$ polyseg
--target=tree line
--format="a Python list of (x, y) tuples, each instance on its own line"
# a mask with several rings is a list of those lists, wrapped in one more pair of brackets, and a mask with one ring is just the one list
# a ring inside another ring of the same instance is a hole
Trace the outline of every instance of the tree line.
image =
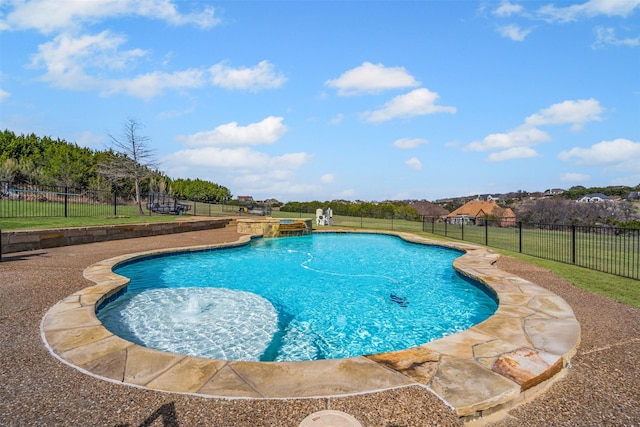
[(289, 202), (281, 206), (280, 210), (286, 212), (315, 213), (317, 209), (324, 209), (330, 208), (335, 215), (340, 215), (371, 218), (386, 219), (391, 219), (420, 220), (421, 216), (416, 209), (405, 202), (400, 201), (396, 202), (370, 203), (370, 202), (352, 203), (348, 201), (332, 201), (328, 202), (313, 201), (309, 202)]
[[(150, 192), (164, 192), (178, 198), (206, 202), (224, 202), (233, 198), (230, 190), (222, 185), (199, 179), (172, 179), (162, 172), (154, 162), (144, 162), (132, 156), (126, 139), (122, 140), (111, 137), (115, 141), (121, 142), (123, 146), (100, 150), (93, 150), (64, 140), (38, 136), (34, 133), (18, 135), (8, 129), (0, 132), (0, 182), (47, 186), (63, 186), (71, 188), (100, 190), (117, 194), (124, 199), (134, 199), (136, 194), (136, 181), (140, 185), (139, 192), (143, 194)], [(136, 122), (130, 121), (124, 125), (136, 124)], [(138, 180), (132, 179), (134, 173)]]

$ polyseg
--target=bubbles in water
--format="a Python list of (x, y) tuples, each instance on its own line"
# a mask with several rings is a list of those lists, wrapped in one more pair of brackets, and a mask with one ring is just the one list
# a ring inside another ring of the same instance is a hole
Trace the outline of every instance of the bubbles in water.
[(274, 335), (278, 328), (278, 315), (274, 307), (268, 300), (249, 292), (217, 288), (161, 288), (142, 292), (132, 297), (128, 302), (117, 310), (117, 302), (100, 313), (103, 322), (110, 330), (123, 320), (129, 331), (119, 331), (120, 336), (151, 348), (196, 356), (230, 360), (258, 360), (272, 341)]

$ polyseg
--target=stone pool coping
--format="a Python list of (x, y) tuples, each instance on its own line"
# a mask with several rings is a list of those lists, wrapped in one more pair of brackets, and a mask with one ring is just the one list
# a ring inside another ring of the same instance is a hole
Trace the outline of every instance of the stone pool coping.
[(580, 343), (580, 327), (571, 308), (563, 299), (543, 288), (521, 278), (499, 270), (494, 264), (499, 255), (487, 248), (461, 243), (443, 242), (406, 233), (371, 231), (375, 233), (396, 235), (410, 242), (454, 248), (466, 252), (453, 262), (456, 270), (483, 283), (495, 292), (500, 304), (496, 313), (483, 322), (459, 333), (407, 350), (353, 358), (302, 362), (247, 362), (206, 359), (153, 350), (124, 340), (105, 329), (95, 315), (96, 306), (129, 284), (127, 279), (112, 272), (113, 265), (132, 259), (177, 251), (188, 251), (244, 245), (250, 242), (251, 236), (243, 236), (236, 242), (208, 246), (157, 250), (124, 255), (101, 261), (86, 268), (83, 276), (97, 284), (81, 290), (57, 303), (45, 315), (41, 323), (42, 337), (52, 354), (65, 363), (91, 375), (113, 382), (160, 391), (191, 394), (206, 397), (274, 399), (309, 398), (359, 394), (410, 386), (421, 386), (431, 391), (453, 408), (460, 417), (471, 419), (509, 408), (541, 390), (567, 366)]

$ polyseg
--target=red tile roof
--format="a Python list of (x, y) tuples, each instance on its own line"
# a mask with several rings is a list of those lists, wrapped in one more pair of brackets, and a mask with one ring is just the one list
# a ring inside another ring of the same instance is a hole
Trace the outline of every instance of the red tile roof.
[(489, 215), (502, 218), (503, 217), (515, 217), (514, 212), (509, 208), (502, 208), (492, 201), (471, 201), (450, 213), (447, 217), (463, 216), (480, 217), (488, 216)]

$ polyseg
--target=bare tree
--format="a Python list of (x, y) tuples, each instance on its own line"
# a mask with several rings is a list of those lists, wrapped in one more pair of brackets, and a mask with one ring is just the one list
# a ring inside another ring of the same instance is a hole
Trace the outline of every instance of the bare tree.
[(108, 160), (100, 164), (98, 170), (99, 172), (113, 182), (124, 180), (133, 180), (135, 185), (135, 196), (139, 214), (144, 215), (140, 192), (140, 185), (141, 181), (154, 175), (155, 171), (158, 167), (158, 163), (155, 155), (155, 151), (149, 148), (150, 138), (140, 133), (143, 126), (136, 119), (130, 118), (124, 122), (120, 139), (109, 133), (108, 135), (111, 140), (113, 150), (116, 154)]

